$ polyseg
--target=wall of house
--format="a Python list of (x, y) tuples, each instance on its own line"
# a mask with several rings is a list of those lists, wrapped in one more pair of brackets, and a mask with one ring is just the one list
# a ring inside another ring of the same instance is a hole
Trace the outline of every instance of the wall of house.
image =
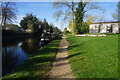
[(118, 33), (119, 31), (119, 27), (118, 23), (104, 23), (100, 24), (96, 23), (98, 24), (90, 24), (89, 29), (89, 33)]

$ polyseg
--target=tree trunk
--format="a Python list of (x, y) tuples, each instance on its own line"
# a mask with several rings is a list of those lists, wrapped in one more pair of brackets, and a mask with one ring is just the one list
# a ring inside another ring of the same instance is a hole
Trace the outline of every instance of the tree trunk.
[[(3, 21), (4, 21), (3, 10), (1, 6), (1, 26), (3, 25)], [(2, 6), (2, 5), (1, 5)]]
[(1, 25), (2, 27), (3, 23), (4, 17), (2, 15)]
[(74, 37), (75, 33), (75, 27), (74, 20), (75, 22), (74, 15), (75, 17), (74, 10), (74, 2), (72, 0), (72, 33)]
[(6, 15), (4, 18), (3, 24), (6, 25)]

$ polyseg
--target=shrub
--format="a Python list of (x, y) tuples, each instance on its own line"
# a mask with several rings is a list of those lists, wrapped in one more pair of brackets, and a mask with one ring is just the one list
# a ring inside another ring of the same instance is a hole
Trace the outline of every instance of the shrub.
[(76, 26), (76, 33), (78, 34), (82, 34), (90, 32), (89, 31), (89, 26), (87, 22), (81, 22), (83, 23), (76, 24), (75, 28)]

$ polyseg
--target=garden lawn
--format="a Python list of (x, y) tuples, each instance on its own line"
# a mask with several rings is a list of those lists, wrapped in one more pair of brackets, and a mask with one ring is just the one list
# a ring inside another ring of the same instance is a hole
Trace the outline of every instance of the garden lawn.
[(76, 78), (117, 78), (118, 76), (118, 35), (107, 35), (107, 37), (74, 37), (69, 34), (67, 39), (70, 44), (69, 45), (68, 51), (69, 55), (69, 61), (73, 72)]
[(30, 55), (29, 59), (24, 62), (25, 63), (20, 66), (16, 68), (14, 72), (3, 77), (2, 80), (6, 80), (7, 78), (7, 80), (14, 79), (18, 79), (16, 78), (23, 80), (21, 79), (30, 80), (28, 79), (32, 80), (31, 79), (35, 80), (39, 80), (45, 78), (47, 78), (49, 74), (48, 71), (49, 73), (49, 71), (52, 67), (52, 62), (54, 61), (56, 53), (58, 48), (59, 42), (61, 40), (55, 40), (49, 43), (49, 44), (42, 48), (34, 54), (32, 55)]

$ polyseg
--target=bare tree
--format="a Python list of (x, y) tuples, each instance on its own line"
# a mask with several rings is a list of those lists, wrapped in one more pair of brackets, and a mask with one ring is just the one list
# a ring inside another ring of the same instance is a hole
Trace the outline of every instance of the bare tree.
[(120, 1), (119, 1), (113, 14), (112, 15), (112, 16), (115, 20), (120, 21)]
[(91, 23), (95, 21), (97, 17), (95, 14), (88, 14), (86, 20), (88, 23)]
[(14, 8), (15, 4), (14, 2), (1, 2), (1, 11), (2, 9), (1, 14), (1, 25), (6, 25), (4, 24), (9, 23), (13, 21), (16, 17), (16, 9)]
[(116, 11), (112, 14), (112, 17), (116, 20), (118, 20), (118, 10), (114, 10)]
[[(118, 9), (118, 21), (120, 21), (120, 0), (118, 3), (118, 7), (117, 5)], [(119, 26), (119, 34), (120, 32), (120, 23), (118, 24)]]
[(104, 13), (100, 14), (95, 15), (97, 16), (96, 21), (98, 22), (102, 22), (106, 21), (106, 19), (104, 15)]
[[(73, 0), (70, 2), (66, 2), (68, 1), (62, 2), (56, 2), (54, 3), (54, 7), (58, 9), (57, 10), (55, 13), (55, 16), (58, 21), (60, 17), (63, 17), (64, 22), (66, 20), (71, 20), (72, 24), (70, 25), (74, 26), (73, 22), (74, 24), (75, 11), (77, 3), (73, 2)], [(72, 27), (72, 32), (74, 35), (74, 27)], [(66, 8), (65, 10), (63, 9)]]

